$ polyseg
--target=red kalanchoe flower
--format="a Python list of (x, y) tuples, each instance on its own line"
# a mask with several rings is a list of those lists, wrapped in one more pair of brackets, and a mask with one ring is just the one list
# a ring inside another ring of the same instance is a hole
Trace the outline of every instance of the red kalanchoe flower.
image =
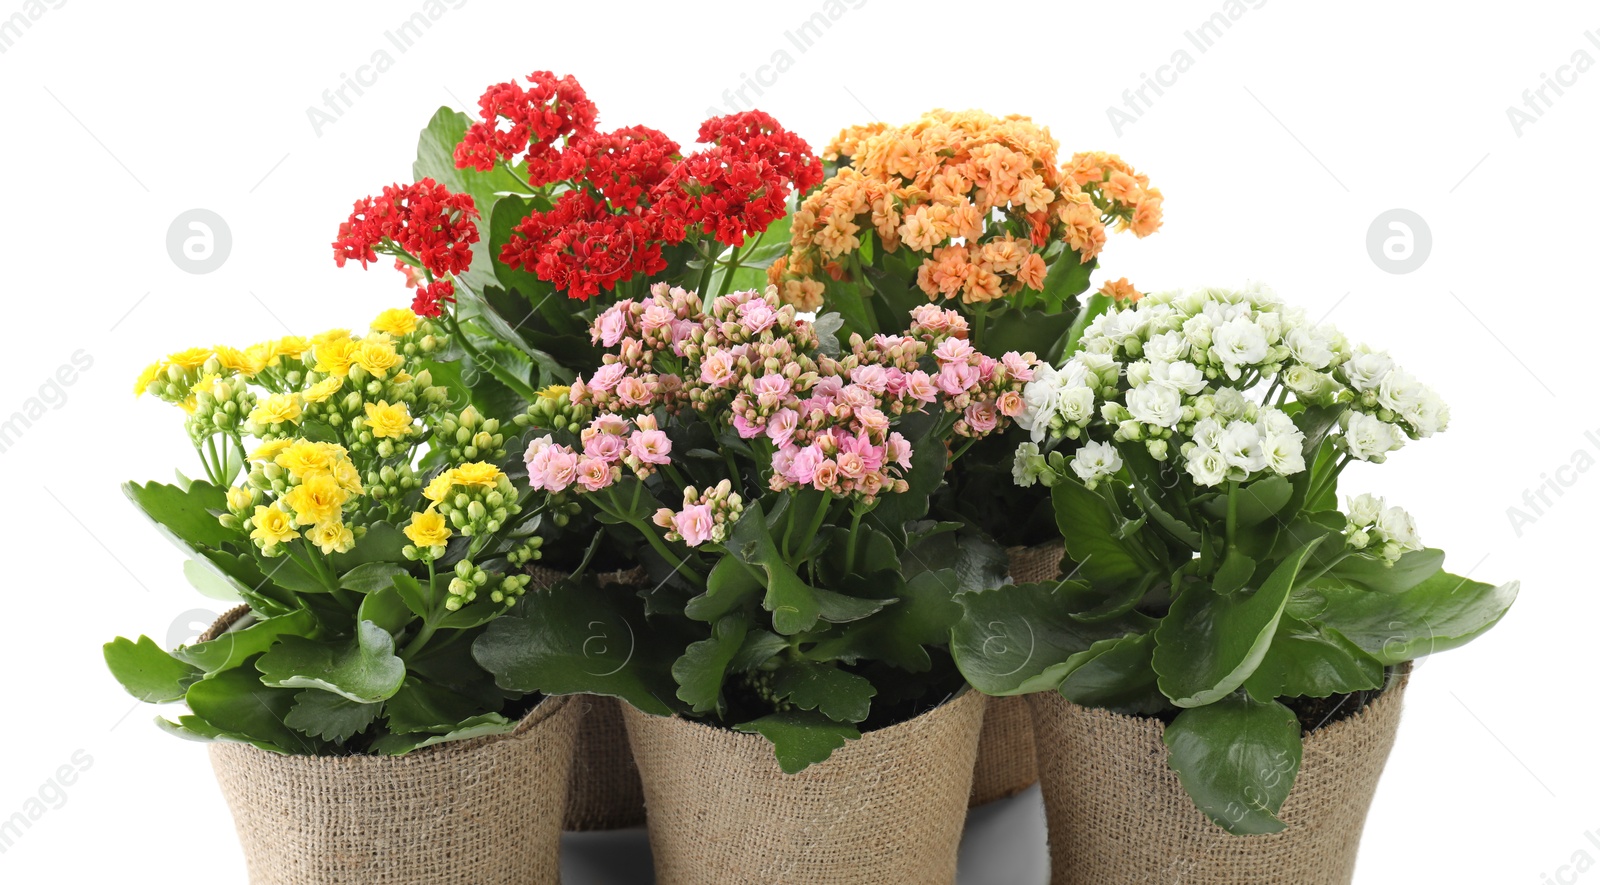
[(512, 162), (520, 154), (526, 154), (529, 177), (534, 185), (550, 183), (559, 155), (555, 143), (558, 138), (589, 135), (595, 131), (596, 109), (577, 80), (569, 75), (558, 78), (550, 71), (536, 71), (526, 77), (532, 86), (526, 89), (514, 81), (491, 86), (480, 98), (480, 120), (472, 124), (456, 148), (454, 157), (457, 167), (488, 171), (501, 161)]
[(788, 197), (793, 190), (806, 191), (823, 181), (822, 163), (803, 139), (783, 128), (773, 117), (757, 110), (705, 120), (700, 129), (699, 141), (712, 146), (687, 158), (674, 174), (660, 208), (671, 220), (663, 222), (664, 228), (700, 224), (707, 234), (728, 245), (741, 246), (749, 234), (759, 232), (786, 214)]
[(338, 237), (333, 243), (335, 262), (341, 267), (352, 258), (365, 266), (377, 260), (378, 251), (397, 256), (402, 251), (417, 260), (427, 271), (436, 276), (465, 272), (472, 260), (471, 245), (479, 240), (479, 233), (473, 220), (478, 214), (471, 195), (453, 193), (430, 178), (413, 184), (385, 186), (381, 197), (368, 197), (357, 201), (348, 220), (340, 225)]
[(564, 193), (550, 212), (533, 212), (517, 226), (513, 237), (503, 246), (500, 258), (508, 266), (535, 274), (572, 298), (584, 300), (640, 273), (652, 274), (665, 268), (658, 231), (648, 216), (613, 213), (605, 202), (585, 191), (577, 190)]
[(561, 157), (558, 179), (588, 184), (598, 190), (613, 207), (623, 209), (637, 208), (670, 176), (680, 160), (680, 145), (659, 131), (645, 126), (631, 126), (611, 132), (572, 139)]
[(418, 286), (412, 305), (412, 312), (419, 316), (428, 317), (438, 317), (442, 314), (441, 304), (455, 301), (453, 282), (447, 278), (430, 284)]

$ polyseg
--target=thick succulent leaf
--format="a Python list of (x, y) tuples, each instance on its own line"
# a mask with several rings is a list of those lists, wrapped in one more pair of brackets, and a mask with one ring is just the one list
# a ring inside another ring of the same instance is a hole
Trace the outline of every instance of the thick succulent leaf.
[(1119, 538), (1123, 524), (1120, 516), (1111, 511), (1109, 503), (1102, 497), (1071, 478), (1062, 478), (1052, 489), (1051, 496), (1057, 522), (1071, 558), (1075, 562), (1084, 578), (1095, 583), (1130, 581), (1139, 579), (1145, 570), (1129, 547), (1139, 541)]
[(816, 710), (834, 721), (858, 723), (867, 718), (876, 689), (868, 679), (841, 669), (835, 665), (810, 661), (794, 661), (784, 665), (773, 676), (772, 688), (777, 700), (785, 700), (802, 710)]
[(695, 713), (721, 711), (724, 705), (722, 689), (731, 662), (742, 646), (749, 626), (747, 619), (741, 615), (727, 615), (717, 621), (710, 637), (690, 644), (680, 658), (672, 664), (672, 675), (678, 684), (677, 697), (689, 705)]
[(1304, 560), (1321, 541), (1315, 539), (1281, 562), (1258, 588), (1248, 588), (1232, 594), (1219, 594), (1202, 582), (1191, 582), (1181, 591), (1155, 633), (1156, 643), (1153, 660), (1162, 692), (1181, 708), (1208, 705), (1232, 693), (1252, 674), (1267, 652)]
[(1243, 686), (1257, 700), (1266, 701), (1281, 697), (1323, 697), (1379, 688), (1383, 682), (1384, 667), (1379, 661), (1336, 633), (1285, 615), (1279, 622), (1277, 633), (1265, 657)]
[(295, 636), (282, 636), (279, 643), (256, 662), (265, 685), (281, 688), (314, 688), (334, 693), (359, 703), (374, 703), (392, 697), (402, 685), (406, 671), (404, 662), (396, 655), (393, 637), (386, 631), (369, 621), (360, 621), (354, 637), (336, 640), (316, 640)]
[(1516, 599), (1521, 585), (1516, 581), (1494, 586), (1440, 571), (1403, 593), (1384, 593), (1353, 590), (1320, 589), (1327, 605), (1314, 617), (1316, 622), (1344, 637), (1385, 665), (1392, 665), (1466, 644), (1498, 623)]
[(134, 698), (149, 703), (167, 703), (183, 699), (190, 685), (203, 675), (201, 670), (167, 652), (147, 636), (140, 636), (136, 642), (120, 637), (104, 645), (104, 658), (113, 675)]
[(833, 721), (818, 712), (792, 711), (772, 714), (734, 726), (737, 731), (760, 734), (773, 744), (774, 753), (782, 771), (788, 774), (795, 774), (813, 765), (827, 760), (835, 750), (844, 746), (847, 741), (859, 739), (860, 733), (853, 725)]
[(487, 713), (461, 722), (449, 731), (437, 734), (392, 734), (383, 736), (372, 743), (369, 751), (376, 755), (401, 755), (427, 747), (449, 742), (507, 733), (515, 729), (517, 722), (497, 713)]
[(965, 613), (954, 629), (951, 650), (959, 669), (973, 687), (994, 697), (1057, 689), (1063, 679), (1092, 656), (1095, 643), (1150, 629), (1150, 619), (1134, 614), (1111, 620), (1085, 622), (1072, 615), (1090, 609), (1099, 602), (1099, 596), (1082, 583), (1065, 581), (1003, 586), (983, 592), (962, 594), (956, 598)]
[(184, 699), (193, 713), (221, 735), (230, 735), (249, 742), (263, 742), (296, 754), (314, 754), (323, 745), (318, 740), (299, 733), (284, 723), (295, 699), (296, 692), (269, 687), (263, 683), (256, 669), (248, 662), (242, 666), (212, 674), (190, 686)]
[(1137, 633), (1095, 643), (1082, 663), (1067, 676), (1059, 688), (1059, 693), (1069, 700), (1083, 706), (1106, 709), (1128, 715), (1151, 715), (1170, 708), (1170, 702), (1160, 693), (1151, 661), (1155, 639), (1151, 633)]
[(1169, 762), (1197, 806), (1215, 823), (1234, 835), (1254, 835), (1281, 832), (1286, 825), (1276, 816), (1294, 784), (1302, 758), (1301, 728), (1294, 713), (1277, 702), (1260, 702), (1243, 695), (1231, 695), (1212, 704), (1183, 711), (1165, 731), (1164, 741), (1169, 751)]
[(315, 628), (316, 620), (312, 613), (303, 609), (285, 615), (259, 620), (242, 629), (228, 631), (211, 640), (179, 648), (174, 655), (208, 672), (214, 672), (239, 666), (247, 659), (266, 651), (283, 636), (304, 636)]
[(1429, 548), (1405, 553), (1391, 566), (1375, 556), (1356, 554), (1347, 557), (1315, 581), (1315, 585), (1357, 590), (1367, 590), (1385, 593), (1402, 593), (1413, 588), (1440, 572), (1445, 558), (1443, 550)]
[(337, 743), (343, 743), (353, 736), (362, 732), (372, 724), (383, 707), (381, 703), (364, 704), (355, 702), (336, 694), (314, 689), (305, 689), (296, 694), (294, 704), (285, 718), (285, 724), (305, 734)]

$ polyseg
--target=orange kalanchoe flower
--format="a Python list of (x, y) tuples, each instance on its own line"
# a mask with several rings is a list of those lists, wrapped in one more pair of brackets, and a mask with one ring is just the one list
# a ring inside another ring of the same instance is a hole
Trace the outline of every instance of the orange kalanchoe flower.
[(1099, 289), (1098, 294), (1105, 295), (1117, 303), (1136, 303), (1143, 297), (1143, 293), (1136, 290), (1126, 277), (1113, 281), (1108, 281)]
[(1056, 158), (1059, 146), (1047, 129), (1022, 116), (997, 117), (983, 112), (934, 110), (911, 124), (893, 127), (880, 123), (846, 128), (826, 147), (824, 158), (842, 164), (837, 173), (803, 201), (793, 218), (790, 257), (769, 267), (769, 276), (788, 302), (807, 310), (819, 306), (825, 284), (816, 279), (825, 273), (837, 278), (873, 232), (885, 252), (907, 249), (922, 257), (916, 282), (931, 300), (958, 298), (967, 303), (981, 303), (1042, 287), (1049, 260), (1090, 261), (1104, 248), (1108, 227), (1143, 237), (1160, 229), (1162, 195), (1116, 155), (1097, 152), (1076, 154), (1063, 164)]

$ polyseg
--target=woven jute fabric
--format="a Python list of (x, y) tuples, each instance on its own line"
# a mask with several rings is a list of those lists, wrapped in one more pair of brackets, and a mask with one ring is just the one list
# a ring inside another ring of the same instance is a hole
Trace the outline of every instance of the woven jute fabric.
[(239, 743), (211, 744), (212, 765), (235, 820), (252, 885), (558, 885), (562, 810), (581, 709), (571, 698), (546, 698), (509, 734), (439, 745), (402, 756), (284, 756)]
[[(646, 822), (643, 791), (616, 699), (584, 695), (573, 698), (584, 712), (577, 739), (563, 829), (574, 831), (599, 831), (641, 826)], [(639, 584), (648, 579), (642, 568), (596, 573), (594, 577), (602, 587), (614, 584)], [(533, 590), (545, 589), (568, 577), (566, 573), (536, 565), (527, 568)]]
[(1031, 694), (1049, 836), (1053, 885), (1108, 885), (1126, 883), (1157, 885), (1350, 885), (1363, 827), (1378, 781), (1392, 747), (1400, 719), (1405, 681), (1403, 675), (1360, 713), (1310, 733), (1304, 740), (1302, 768), (1280, 815), (1288, 828), (1270, 836), (1232, 836), (1209, 821), (1196, 807), (1168, 765), (1162, 722), (1076, 706), (1054, 693)]
[(643, 789), (624, 725), (618, 701), (608, 697), (582, 695), (573, 697), (573, 702), (585, 709), (577, 740), (565, 817), (564, 829), (577, 831), (618, 829), (645, 825), (646, 820)]
[[(974, 807), (1012, 796), (1029, 788), (1038, 780), (1031, 712), (1025, 697), (990, 698), (981, 737), (970, 803)], [(1059, 542), (1031, 547), (1014, 547), (1007, 550), (1010, 576), (1015, 583), (1033, 583), (1059, 578), (1064, 546)]]
[(985, 701), (982, 695), (970, 691), (958, 699), (908, 721), (868, 733), (834, 751), (832, 757), (795, 775), (783, 774), (766, 739), (676, 718), (650, 716), (625, 705), (622, 710), (644, 785), (657, 885), (869, 885), (950, 885), (953, 881)]

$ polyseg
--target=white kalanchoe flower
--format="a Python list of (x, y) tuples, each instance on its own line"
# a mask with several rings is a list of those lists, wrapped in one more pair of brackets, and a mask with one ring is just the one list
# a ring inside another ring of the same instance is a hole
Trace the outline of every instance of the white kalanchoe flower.
[(1400, 449), (1404, 444), (1405, 438), (1396, 427), (1374, 416), (1351, 410), (1343, 415), (1340, 422), (1344, 432), (1340, 438), (1347, 453), (1355, 459), (1381, 463), (1388, 453)]
[(1347, 518), (1348, 524), (1353, 527), (1364, 528), (1371, 526), (1376, 523), (1385, 506), (1385, 499), (1366, 493), (1348, 498), (1347, 507), (1348, 511)]
[(1072, 470), (1089, 489), (1095, 488), (1100, 479), (1114, 475), (1123, 466), (1120, 454), (1113, 445), (1092, 440), (1078, 450), (1071, 463)]
[(1230, 379), (1238, 379), (1241, 375), (1241, 368), (1262, 362), (1268, 356), (1269, 344), (1267, 333), (1257, 323), (1247, 316), (1239, 315), (1220, 325), (1214, 332), (1211, 354), (1221, 364)]
[(1182, 393), (1167, 383), (1151, 383), (1131, 390), (1126, 395), (1127, 410), (1133, 419), (1141, 423), (1169, 429), (1177, 427), (1183, 416)]
[(1047, 463), (1038, 446), (1031, 442), (1024, 442), (1018, 446), (1015, 455), (1012, 473), (1015, 484), (1020, 487), (1030, 487), (1036, 484), (1047, 467)]
[(1197, 485), (1208, 487), (1219, 485), (1227, 478), (1228, 466), (1226, 459), (1215, 449), (1193, 443), (1187, 450), (1185, 458), (1185, 468)]

